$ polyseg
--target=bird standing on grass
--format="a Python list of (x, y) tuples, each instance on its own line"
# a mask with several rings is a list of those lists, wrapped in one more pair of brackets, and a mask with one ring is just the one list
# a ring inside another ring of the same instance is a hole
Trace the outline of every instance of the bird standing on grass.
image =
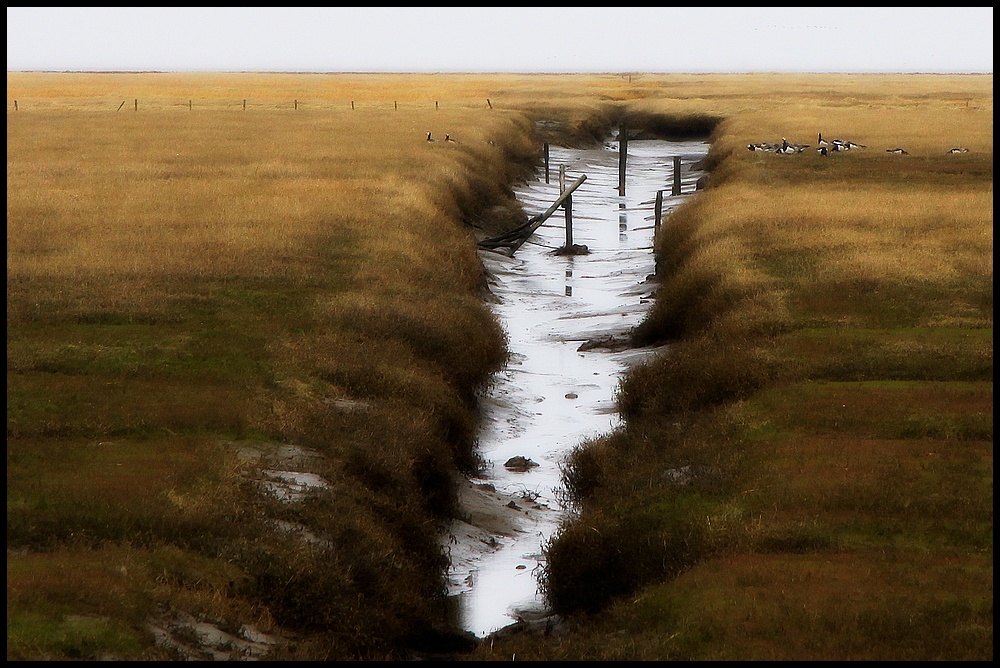
[(451, 138), (450, 134), (446, 134), (445, 141), (448, 142), (457, 143), (457, 141), (455, 139)]
[(886, 151), (887, 153), (899, 155), (907, 155), (909, 154), (906, 150), (896, 147), (898, 148), (888, 149)]
[(429, 142), (436, 142), (437, 140), (432, 138), (432, 132), (428, 131), (427, 134), (426, 140)]

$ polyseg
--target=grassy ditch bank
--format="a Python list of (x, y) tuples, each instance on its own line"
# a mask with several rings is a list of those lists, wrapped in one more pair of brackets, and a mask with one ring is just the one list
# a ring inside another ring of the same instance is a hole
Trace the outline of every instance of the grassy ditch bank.
[[(482, 301), (483, 277), (474, 235), (518, 219), (519, 207), (506, 187), (538, 161), (530, 125), (518, 114), (476, 108), (376, 110), (178, 108), (151, 98), (169, 85), (148, 83), (139, 110), (96, 109), (89, 86), (146, 85), (148, 77), (22, 75), (7, 78), (20, 104), (7, 115), (7, 439), (8, 659), (219, 658), (247, 653), (288, 658), (386, 658), (466, 640), (451, 628), (437, 528), (457, 511), (453, 474), (475, 470), (476, 392), (505, 361), (505, 336)], [(195, 76), (194, 97), (204, 106), (218, 96)], [(49, 98), (34, 99), (26, 91), (39, 80), (53, 82)]]
[[(784, 105), (735, 112), (716, 129), (709, 159), (713, 169), (706, 192), (668, 219), (656, 242), (659, 285), (654, 308), (634, 334), (638, 343), (669, 343), (666, 354), (628, 374), (618, 394), (627, 427), (579, 447), (566, 464), (567, 493), (579, 512), (547, 548), (546, 592), (567, 621), (555, 626), (514, 628), (477, 653), (478, 658), (646, 660), (985, 660), (993, 654), (993, 422), (992, 93), (957, 104), (957, 91), (938, 95), (916, 86), (905, 99), (882, 99), (873, 91), (837, 89), (825, 102), (805, 94), (783, 97)], [(748, 151), (748, 144), (782, 139), (813, 144), (801, 155)], [(818, 135), (848, 138), (866, 147), (822, 155), (816, 150)], [(905, 143), (908, 155), (887, 152)]]

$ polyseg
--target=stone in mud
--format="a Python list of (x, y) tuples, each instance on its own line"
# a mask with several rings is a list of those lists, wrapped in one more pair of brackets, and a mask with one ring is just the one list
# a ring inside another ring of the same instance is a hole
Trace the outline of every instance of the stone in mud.
[(504, 465), (508, 470), (524, 472), (531, 468), (539, 466), (539, 464), (523, 456), (514, 456), (507, 460)]
[(590, 253), (589, 247), (581, 244), (573, 244), (570, 246), (563, 246), (553, 251), (553, 254), (558, 256), (571, 255), (586, 255)]

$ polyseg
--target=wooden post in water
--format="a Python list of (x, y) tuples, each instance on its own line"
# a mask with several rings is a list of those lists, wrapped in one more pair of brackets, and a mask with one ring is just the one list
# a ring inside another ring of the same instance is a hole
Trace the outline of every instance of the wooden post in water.
[(673, 156), (673, 177), (672, 196), (676, 196), (681, 194), (681, 160), (680, 156)]
[(563, 204), (565, 217), (565, 235), (566, 243), (565, 243), (567, 250), (571, 250), (573, 246), (573, 228), (572, 215), (572, 195), (570, 194), (565, 199)]
[[(563, 206), (565, 218), (565, 228), (566, 248), (571, 250), (573, 243), (572, 220), (572, 197), (570, 193), (563, 201)], [(565, 165), (560, 165), (559, 170), (559, 182), (560, 194), (564, 193), (566, 189), (566, 184)]]
[(619, 128), (618, 142), (619, 146), (619, 186), (618, 184), (619, 195), (623, 196), (625, 193), (625, 183), (627, 152), (627, 142), (626, 129), (623, 122)]
[(658, 232), (661, 224), (662, 214), (662, 207), (663, 191), (659, 189), (656, 194), (655, 203), (654, 226), (654, 231)]
[(549, 160), (549, 145), (546, 141), (544, 144), (544, 153), (545, 175), (545, 181), (547, 184), (550, 183), (550, 179)]
[(566, 188), (557, 200), (550, 205), (543, 213), (530, 219), (528, 224), (519, 232), (519, 236), (517, 240), (509, 244), (511, 256), (517, 251), (527, 240), (544, 222), (550, 216), (560, 207), (565, 199), (585, 181), (587, 177), (584, 173), (576, 180)]

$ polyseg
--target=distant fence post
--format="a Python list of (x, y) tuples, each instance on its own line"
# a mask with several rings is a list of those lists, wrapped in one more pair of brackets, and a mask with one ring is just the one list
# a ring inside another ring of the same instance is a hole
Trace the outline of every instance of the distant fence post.
[(626, 160), (627, 160), (627, 129), (624, 122), (620, 125), (619, 132), (619, 195), (624, 196), (625, 192)]
[(298, 100), (294, 100), (294, 109), (297, 110), (297, 105), (298, 107), (297, 101)]
[(189, 99), (189, 111), (193, 109), (192, 108), (193, 101)]
[(681, 191), (681, 156), (673, 156), (673, 175), (672, 196), (680, 195)]
[(438, 101), (435, 101), (435, 109), (437, 109), (439, 108), (439, 104)]
[(137, 111), (138, 109), (138, 101), (136, 98), (134, 101), (134, 110)]
[(126, 102), (127, 101), (123, 100), (118, 109), (119, 112), (123, 107)]
[(394, 109), (397, 110), (398, 110), (398, 101), (394, 101)]
[(656, 194), (655, 207), (654, 230), (658, 231), (661, 225), (662, 213), (662, 207), (663, 191), (659, 189)]
[(550, 179), (549, 172), (550, 174), (549, 161), (549, 145), (546, 141), (544, 144), (544, 154), (545, 176), (545, 181), (547, 184), (550, 183)]
[(243, 110), (246, 110), (246, 99), (243, 99), (243, 103), (242, 104)]
[(492, 105), (488, 97), (487, 100), (487, 104), (490, 109), (492, 109)]
[(17, 100), (14, 100), (14, 106), (16, 112), (18, 109), (18, 104)]
[(355, 104), (353, 100), (351, 102), (351, 107), (353, 111), (355, 108)]

